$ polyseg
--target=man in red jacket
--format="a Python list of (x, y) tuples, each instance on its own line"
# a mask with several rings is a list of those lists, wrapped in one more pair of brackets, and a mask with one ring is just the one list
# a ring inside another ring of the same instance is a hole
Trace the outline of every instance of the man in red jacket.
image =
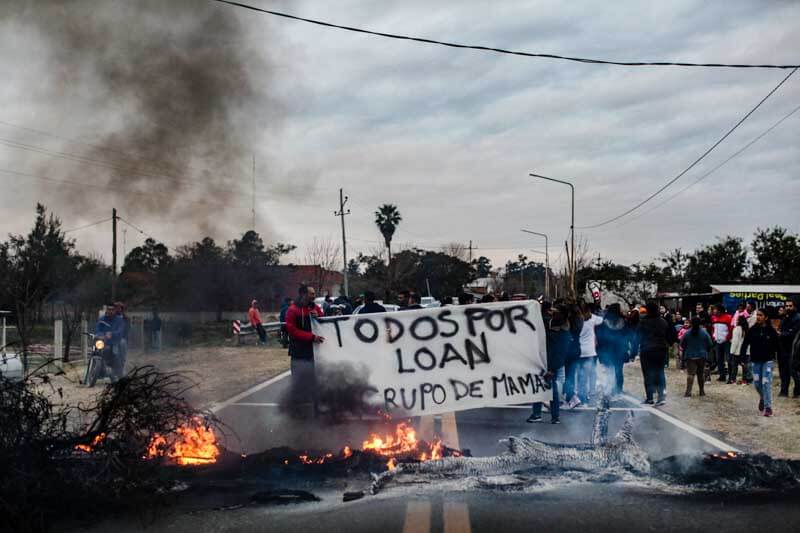
[(314, 363), (314, 344), (324, 342), (324, 337), (314, 335), (311, 330), (312, 319), (324, 316), (323, 310), (315, 303), (315, 289), (305, 285), (301, 285), (298, 291), (298, 297), (288, 310), (285, 319), (285, 324), (289, 339), (289, 355), (291, 359), (291, 408), (295, 413), (300, 404), (306, 403), (310, 395), (315, 415), (317, 412), (317, 394)]
[(712, 339), (714, 343), (714, 356), (719, 372), (718, 381), (730, 384), (735, 382), (727, 379), (726, 364), (729, 369), (732, 368), (734, 362), (730, 350), (730, 342), (732, 337), (731, 316), (722, 305), (717, 305), (712, 308), (711, 325), (712, 323)]

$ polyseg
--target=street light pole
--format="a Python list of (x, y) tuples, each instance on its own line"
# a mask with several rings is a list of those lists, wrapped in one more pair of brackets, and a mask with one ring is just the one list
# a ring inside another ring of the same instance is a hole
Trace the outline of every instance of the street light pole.
[(573, 184), (569, 182), (533, 173), (528, 174), (533, 177), (558, 183), (569, 186), (571, 191), (571, 213), (570, 236), (571, 241), (570, 266), (570, 282), (571, 296), (574, 298), (577, 294), (575, 284), (575, 270), (576, 266), (575, 257), (575, 236), (574, 232), (575, 224), (575, 193)]
[(527, 233), (544, 237), (545, 241), (545, 299), (550, 300), (549, 270), (549, 242), (548, 237), (546, 234), (533, 231), (525, 229), (521, 229), (521, 231)]

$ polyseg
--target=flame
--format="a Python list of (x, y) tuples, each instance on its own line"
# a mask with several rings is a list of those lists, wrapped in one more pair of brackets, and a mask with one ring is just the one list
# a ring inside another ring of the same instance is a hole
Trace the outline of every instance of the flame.
[(101, 433), (96, 435), (91, 444), (81, 444), (75, 445), (74, 449), (87, 453), (91, 453), (97, 445), (98, 445), (105, 439), (106, 435), (105, 433)]
[(437, 439), (433, 444), (431, 448), (431, 460), (436, 460), (442, 458), (442, 447), (443, 445), (441, 440)]
[[(458, 457), (463, 456), (461, 452), (447, 448), (441, 439), (437, 438), (430, 442), (418, 439), (417, 434), (411, 423), (407, 421), (398, 423), (394, 429), (384, 435), (372, 433), (368, 439), (363, 441), (361, 451), (384, 457), (389, 459), (385, 466), (390, 470), (395, 469), (400, 461), (425, 461), (442, 459), (445, 455)], [(297, 462), (310, 465), (317, 464), (322, 464), (330, 460), (345, 460), (354, 455), (350, 445), (345, 445), (335, 459), (333, 453), (328, 453), (320, 457), (311, 457), (306, 453), (296, 456), (296, 459), (287, 459), (283, 463)]]
[(729, 451), (728, 453), (727, 451), (727, 456), (731, 458), (733, 458), (737, 457), (737, 454), (735, 452)]
[(418, 441), (416, 437), (416, 432), (411, 426), (403, 421), (396, 426), (394, 435), (388, 434), (382, 438), (376, 434), (372, 434), (369, 439), (364, 441), (362, 445), (363, 450), (371, 450), (381, 455), (390, 456), (407, 453), (417, 450), (418, 446)]
[(156, 434), (151, 441), (147, 453), (147, 458), (166, 457), (170, 458), (180, 465), (210, 464), (216, 462), (219, 451), (213, 430), (199, 418), (194, 418), (190, 423), (176, 429), (174, 438), (168, 439), (161, 435)]

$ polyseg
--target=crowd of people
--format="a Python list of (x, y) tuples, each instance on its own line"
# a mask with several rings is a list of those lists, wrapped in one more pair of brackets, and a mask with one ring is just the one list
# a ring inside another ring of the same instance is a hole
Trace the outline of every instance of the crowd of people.
[[(645, 404), (660, 406), (666, 404), (666, 374), (671, 352), (679, 369), (686, 372), (684, 396), (691, 397), (696, 380), (700, 396), (705, 396), (705, 386), (715, 374), (719, 382), (727, 384), (752, 385), (758, 394), (758, 409), (765, 417), (773, 416), (772, 399), (773, 364), (777, 359), (780, 378), (780, 396), (788, 396), (794, 380), (793, 397), (800, 398), (800, 318), (795, 301), (788, 301), (779, 314), (780, 322), (776, 329), (765, 309), (756, 309), (754, 301), (739, 305), (732, 316), (721, 303), (707, 307), (698, 302), (690, 319), (653, 302), (633, 309), (624, 317), (619, 304), (608, 305), (602, 313), (593, 303), (580, 304), (556, 301), (552, 305), (544, 301), (542, 308), (547, 334), (548, 376), (552, 383), (551, 422), (559, 423), (560, 409), (573, 409), (592, 400), (592, 395), (612, 397), (622, 393), (624, 382), (623, 365), (639, 359), (644, 383)], [(542, 403), (536, 403), (527, 422), (542, 421)], [(598, 364), (603, 370), (598, 381)]]
[[(791, 380), (794, 384), (793, 397), (800, 397), (800, 317), (795, 302), (789, 301), (781, 311), (779, 327), (774, 327), (765, 309), (756, 309), (754, 301), (740, 305), (732, 315), (720, 303), (709, 306), (699, 302), (688, 318), (653, 301), (624, 313), (619, 303), (612, 304), (601, 310), (597, 304), (558, 300), (541, 303), (547, 342), (547, 375), (552, 385), (551, 422), (558, 423), (561, 409), (574, 409), (603, 397), (614, 398), (624, 392), (624, 364), (639, 360), (644, 384), (644, 404), (659, 406), (666, 404), (666, 369), (671, 358), (677, 367), (686, 373), (684, 396), (691, 397), (696, 381), (699, 395), (705, 396), (706, 385), (715, 374), (719, 383), (753, 385), (759, 396), (759, 411), (765, 416), (772, 416), (772, 378), (774, 361), (778, 363), (781, 396), (789, 396)], [(282, 337), (291, 357), (292, 389), (306, 395), (314, 389), (313, 344), (324, 340), (311, 332), (311, 317), (387, 312), (371, 290), (351, 300), (344, 296), (333, 299), (328, 297), (318, 306), (314, 287), (302, 285), (295, 299), (286, 299), (281, 307)], [(421, 309), (420, 297), (415, 291), (403, 290), (397, 294), (397, 310)], [(262, 342), (267, 341), (256, 300), (252, 301), (248, 315)], [(443, 301), (441, 306), (457, 300), (459, 305), (474, 304), (476, 299), (467, 293)], [(543, 404), (538, 403), (533, 406), (528, 422), (541, 422)], [(509, 295), (490, 295), (481, 298), (480, 303), (510, 300)]]

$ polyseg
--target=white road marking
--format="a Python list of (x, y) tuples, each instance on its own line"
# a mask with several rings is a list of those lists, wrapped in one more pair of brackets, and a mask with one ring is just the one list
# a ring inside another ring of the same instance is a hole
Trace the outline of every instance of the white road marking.
[(261, 390), (289, 376), (292, 372), (286, 371), (268, 380), (254, 386), (224, 401), (216, 403), (213, 403), (209, 409), (213, 413), (217, 413), (221, 410), (256, 392)]
[[(510, 405), (508, 406), (494, 406), (489, 409), (524, 409), (529, 410), (532, 408), (530, 406), (520, 405)], [(645, 411), (645, 408), (633, 407), (629, 408), (619, 407), (612, 407), (608, 409), (611, 411), (618, 411), (622, 412), (633, 411)], [(569, 409), (565, 407), (561, 407), (559, 410), (563, 412), (568, 411), (597, 411), (597, 408), (593, 407), (580, 407)]]
[[(674, 417), (653, 407), (646, 406), (641, 409), (662, 419), (689, 433), (694, 436), (717, 448), (722, 451), (728, 451), (739, 452), (741, 451), (731, 445), (720, 440)], [(635, 404), (641, 401), (625, 393), (624, 398), (628, 401)]]

